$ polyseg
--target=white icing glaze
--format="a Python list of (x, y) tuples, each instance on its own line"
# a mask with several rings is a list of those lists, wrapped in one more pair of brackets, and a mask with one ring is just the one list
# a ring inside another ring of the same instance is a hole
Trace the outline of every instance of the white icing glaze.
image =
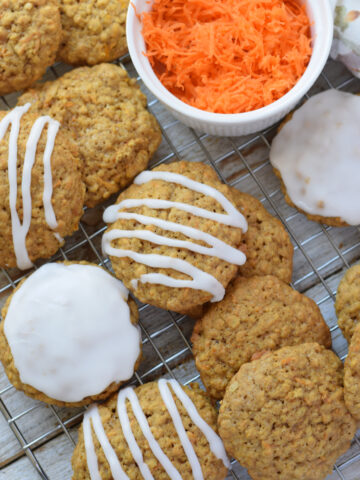
[(223, 224), (229, 225), (247, 230), (247, 223), (243, 216), (222, 193), (212, 187), (190, 179), (182, 175), (169, 172), (153, 172), (147, 171), (142, 173), (134, 180), (135, 184), (142, 184), (154, 179), (158, 179), (182, 185), (190, 189), (211, 197), (218, 201), (227, 213), (222, 215), (184, 203), (155, 199), (127, 199), (106, 209), (104, 213), (104, 222), (112, 223), (119, 219), (132, 219), (144, 225), (154, 225), (166, 231), (179, 232), (195, 240), (199, 240), (211, 245), (211, 248), (192, 242), (170, 238), (156, 234), (148, 230), (124, 230), (116, 229), (108, 231), (104, 234), (102, 241), (102, 249), (107, 255), (119, 257), (128, 257), (139, 263), (155, 268), (173, 269), (190, 276), (193, 280), (183, 280), (175, 279), (166, 275), (154, 273), (142, 275), (139, 279), (133, 279), (131, 283), (136, 290), (139, 281), (145, 283), (161, 284), (169, 287), (182, 288), (190, 288), (207, 291), (213, 295), (211, 302), (220, 301), (224, 296), (225, 290), (221, 283), (213, 276), (199, 269), (186, 261), (163, 255), (147, 254), (141, 254), (127, 250), (112, 247), (110, 241), (121, 238), (137, 238), (160, 245), (164, 245), (176, 248), (182, 248), (205, 255), (214, 256), (233, 264), (242, 265), (247, 261), (245, 255), (240, 251), (211, 235), (200, 230), (169, 221), (134, 213), (123, 212), (119, 210), (144, 206), (155, 209), (166, 209), (175, 208), (203, 218), (211, 219)]
[(83, 427), (85, 448), (89, 473), (92, 480), (102, 480), (99, 471), (97, 458), (92, 438), (90, 419), (95, 433), (95, 434), (101, 446), (107, 461), (108, 461), (112, 475), (114, 480), (128, 480), (129, 478), (123, 470), (114, 450), (109, 441), (103, 426), (97, 405), (92, 405), (84, 415)]
[(97, 266), (72, 264), (68, 265), (54, 263), (44, 265), (31, 275), (14, 294), (9, 306), (4, 325), (4, 330), (18, 371), (22, 382), (30, 385), (54, 399), (69, 402), (77, 402), (88, 396), (101, 393), (113, 382), (125, 381), (133, 375), (134, 366), (140, 353), (140, 344), (141, 336), (138, 328), (131, 323), (129, 307), (126, 302), (128, 293), (122, 283)]
[(53, 150), (56, 137), (60, 124), (48, 116), (39, 117), (33, 125), (28, 138), (24, 160), (21, 185), (23, 209), (23, 220), (21, 224), (16, 208), (17, 198), (17, 145), (20, 128), (21, 117), (28, 111), (31, 105), (28, 102), (26, 105), (16, 108), (8, 113), (0, 122), (0, 141), (2, 141), (11, 123), (8, 157), (9, 200), (12, 224), (13, 245), (18, 267), (21, 269), (31, 268), (32, 264), (28, 255), (26, 247), (26, 237), (30, 227), (32, 214), (31, 187), (31, 174), (35, 159), (37, 147), (40, 138), (44, 128), (48, 124), (47, 140), (43, 158), (44, 166), (44, 185), (43, 202), (46, 222), (52, 230), (58, 227), (54, 211), (51, 203), (52, 191), (51, 157)]
[(295, 111), (290, 121), (285, 124), (273, 141), (270, 156), (271, 164), (279, 170), (290, 198), (297, 207), (310, 214), (326, 217), (339, 217), (350, 225), (360, 225), (360, 190), (359, 186), (360, 170), (360, 137), (359, 133), (360, 115), (360, 96), (334, 90), (328, 90), (312, 97), (301, 107)]
[[(170, 384), (175, 394), (183, 405), (195, 425), (202, 431), (208, 442), (211, 450), (215, 456), (223, 461), (225, 467), (229, 468), (230, 464), (220, 438), (202, 418), (191, 400), (182, 389), (176, 380), (170, 380), (161, 379), (158, 383), (159, 392), (170, 415), (181, 443), (192, 469), (194, 480), (204, 480), (200, 463), (184, 428), (181, 417), (168, 385)], [(181, 480), (181, 475), (163, 451), (153, 435), (148, 422), (133, 388), (129, 387), (119, 391), (117, 402), (117, 411), (123, 433), (135, 462), (138, 466), (142, 476), (146, 480), (155, 480), (148, 466), (144, 461), (142, 453), (132, 431), (126, 407), (126, 400), (129, 400), (131, 408), (143, 434), (147, 441), (152, 452), (164, 469), (171, 480)], [(109, 463), (114, 480), (122, 480), (128, 478), (122, 469), (118, 459), (114, 459), (115, 453), (107, 438), (96, 404), (85, 413), (83, 426), (85, 450), (91, 480), (101, 479), (99, 471), (97, 458), (92, 439), (90, 419), (93, 423), (94, 432), (98, 439)]]

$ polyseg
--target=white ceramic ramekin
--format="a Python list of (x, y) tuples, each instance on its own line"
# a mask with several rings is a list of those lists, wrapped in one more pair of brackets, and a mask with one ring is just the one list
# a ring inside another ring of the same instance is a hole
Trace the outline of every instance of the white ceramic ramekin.
[(306, 70), (295, 86), (285, 95), (273, 103), (260, 109), (249, 112), (236, 114), (223, 114), (207, 112), (188, 105), (177, 98), (164, 87), (156, 76), (147, 58), (144, 54), (146, 48), (141, 32), (142, 27), (133, 7), (133, 3), (138, 14), (151, 9), (151, 3), (147, 0), (132, 0), (129, 6), (126, 29), (129, 52), (134, 65), (138, 73), (147, 87), (164, 105), (174, 116), (187, 125), (209, 134), (224, 136), (238, 136), (253, 133), (274, 124), (291, 111), (311, 87), (319, 76), (328, 58), (331, 46), (333, 34), (333, 20), (332, 11), (329, 0), (305, 0), (308, 15), (312, 24), (313, 50), (312, 57)]

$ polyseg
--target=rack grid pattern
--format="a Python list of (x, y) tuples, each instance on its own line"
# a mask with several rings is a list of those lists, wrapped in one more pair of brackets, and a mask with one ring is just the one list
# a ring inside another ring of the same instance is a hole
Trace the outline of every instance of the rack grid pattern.
[[(334, 309), (334, 302), (337, 286), (346, 269), (360, 259), (360, 227), (332, 228), (311, 222), (285, 203), (278, 181), (272, 171), (268, 158), (269, 147), (276, 130), (276, 125), (260, 133), (243, 137), (227, 138), (213, 137), (191, 129), (178, 122), (147, 90), (138, 77), (128, 56), (123, 56), (118, 62), (132, 77), (136, 78), (148, 98), (148, 106), (160, 123), (164, 139), (150, 166), (154, 167), (160, 163), (179, 160), (202, 161), (211, 165), (223, 181), (260, 199), (268, 210), (282, 221), (289, 233), (294, 245), (294, 262), (293, 287), (315, 300), (331, 330), (334, 349), (341, 359), (346, 358), (347, 345), (338, 327)], [(63, 480), (71, 477), (70, 460), (77, 436), (77, 428), (82, 419), (83, 409), (53, 407), (33, 400), (11, 387), (0, 365), (0, 480), (30, 480), (40, 478), (44, 480)], [(175, 378), (184, 384), (201, 381), (193, 361), (189, 339), (191, 334), (193, 321), (184, 316), (139, 303), (143, 348), (143, 362), (130, 383), (138, 384), (164, 376)], [(67, 239), (65, 246), (50, 261), (66, 259), (73, 260), (88, 260), (111, 269), (111, 265), (101, 252), (101, 236), (105, 229), (101, 219), (104, 206), (85, 211), (78, 233)], [(356, 79), (340, 64), (330, 60), (309, 95), (332, 87), (356, 93), (360, 91), (360, 81)], [(360, 434), (354, 437), (350, 450), (339, 459), (329, 480), (360, 480)], [(18, 283), (31, 272), (21, 272), (16, 269), (7, 270), (1, 269), (0, 274), (0, 307), (4, 304), (7, 298)], [(227, 479), (250, 480), (249, 474), (234, 460)], [(71, 68), (59, 63), (54, 65), (47, 73), (45, 79), (54, 79)], [(0, 109), (12, 108), (16, 104), (17, 94), (0, 98)]]

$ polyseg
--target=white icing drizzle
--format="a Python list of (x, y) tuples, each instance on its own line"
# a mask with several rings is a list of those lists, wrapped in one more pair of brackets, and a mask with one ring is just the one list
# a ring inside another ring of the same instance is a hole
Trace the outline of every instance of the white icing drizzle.
[(155, 268), (160, 268), (173, 269), (192, 277), (192, 280), (185, 280), (177, 279), (158, 273), (143, 274), (139, 279), (133, 279), (131, 282), (133, 288), (137, 289), (138, 282), (156, 284), (160, 284), (176, 288), (190, 288), (202, 290), (210, 292), (213, 296), (210, 302), (216, 302), (221, 300), (225, 294), (225, 290), (222, 284), (213, 276), (201, 270), (184, 260), (157, 254), (142, 254), (129, 250), (119, 249), (111, 246), (111, 241), (117, 239), (119, 233), (121, 234), (123, 230), (113, 229), (105, 233), (102, 240), (102, 247), (104, 252), (111, 256), (122, 257), (128, 257), (137, 262)]
[(130, 312), (127, 302), (128, 292), (122, 283), (104, 270), (94, 265), (64, 264), (53, 263), (44, 265), (34, 272), (13, 295), (4, 322), (4, 331), (10, 347), (14, 361), (22, 382), (30, 385), (54, 399), (67, 402), (78, 402), (88, 396), (100, 394), (112, 383), (128, 380), (133, 374), (136, 361), (140, 354), (141, 335), (138, 328), (131, 323)]
[(84, 415), (83, 425), (84, 441), (87, 460), (88, 469), (92, 480), (102, 480), (99, 471), (97, 458), (92, 438), (90, 420), (91, 420), (94, 431), (104, 453), (105, 457), (109, 464), (112, 475), (115, 480), (128, 480), (128, 477), (123, 470), (115, 452), (110, 443), (104, 429), (98, 409), (97, 405), (93, 405), (88, 409)]
[(23, 220), (21, 224), (16, 208), (17, 198), (17, 168), (18, 152), (17, 145), (20, 128), (20, 122), (22, 117), (29, 109), (32, 104), (28, 103), (26, 105), (16, 108), (8, 113), (0, 122), (0, 141), (2, 141), (11, 123), (11, 126), (8, 153), (9, 201), (11, 214), (13, 243), (18, 268), (23, 269), (31, 268), (33, 264), (30, 260), (26, 247), (26, 237), (30, 227), (32, 210), (31, 191), (31, 173), (35, 160), (36, 152), (38, 143), (44, 128), (48, 124), (47, 140), (43, 158), (44, 168), (44, 183), (43, 202), (46, 222), (52, 230), (58, 227), (54, 211), (51, 203), (52, 191), (51, 156), (53, 151), (55, 140), (60, 124), (48, 116), (42, 116), (37, 119), (32, 127), (26, 146), (21, 185), (23, 208)]
[(149, 425), (134, 390), (130, 387), (129, 387), (119, 392), (117, 406), (118, 414), (124, 435), (133, 456), (145, 480), (153, 480), (153, 477), (148, 467), (144, 462), (142, 453), (132, 432), (126, 408), (126, 399), (129, 400), (134, 414), (144, 436), (148, 442), (151, 450), (169, 476), (171, 480), (182, 480), (181, 476), (177, 470), (172, 464), (169, 459), (164, 453), (152, 433)]
[[(218, 214), (201, 209), (201, 216), (215, 220), (226, 225), (241, 228), (244, 233), (247, 231), (247, 222), (245, 218), (233, 204), (218, 190), (206, 184), (200, 183), (180, 174), (170, 172), (158, 171), (144, 171), (135, 178), (134, 183), (139, 185), (158, 179), (168, 182), (179, 184), (189, 189), (211, 197), (217, 201), (228, 214)], [(195, 209), (190, 213), (197, 214), (193, 212), (198, 209)]]
[(174, 239), (159, 235), (147, 230), (125, 230), (115, 229), (105, 232), (102, 241), (102, 248), (107, 255), (119, 257), (128, 257), (139, 263), (155, 268), (173, 269), (190, 276), (193, 280), (178, 280), (163, 274), (152, 273), (143, 275), (138, 279), (132, 279), (132, 286), (136, 289), (139, 281), (143, 283), (161, 284), (169, 287), (182, 288), (190, 288), (207, 291), (212, 294), (211, 302), (220, 301), (224, 296), (225, 290), (221, 283), (213, 276), (199, 269), (186, 261), (168, 256), (152, 254), (142, 254), (122, 249), (111, 247), (111, 241), (121, 238), (138, 238), (156, 244), (185, 249), (205, 255), (217, 257), (230, 263), (242, 266), (246, 260), (245, 255), (240, 251), (211, 235), (200, 230), (172, 222), (148, 216), (120, 211), (120, 210), (144, 206), (155, 209), (166, 209), (175, 208), (203, 218), (211, 219), (223, 224), (229, 225), (247, 230), (247, 223), (243, 216), (222, 193), (212, 187), (190, 179), (182, 175), (169, 172), (153, 172), (147, 171), (142, 173), (134, 180), (135, 184), (142, 184), (154, 179), (158, 179), (182, 185), (190, 189), (211, 197), (218, 201), (227, 213), (222, 215), (184, 203), (155, 199), (127, 199), (106, 209), (104, 213), (104, 222), (112, 223), (119, 219), (132, 219), (144, 225), (154, 225), (166, 231), (178, 232), (192, 239), (203, 241), (212, 247), (207, 247), (188, 241)]
[(181, 419), (181, 417), (171, 393), (167, 385), (167, 381), (164, 379), (160, 379), (158, 383), (159, 390), (162, 398), (172, 419), (175, 429), (178, 435), (192, 470), (193, 474), (193, 478), (197, 480), (203, 480), (203, 475), (201, 467), (199, 460), (189, 439), (187, 435)]
[[(230, 463), (225, 451), (223, 443), (219, 436), (215, 433), (211, 427), (207, 424), (199, 414), (194, 404), (188, 396), (184, 391), (176, 380), (172, 379), (167, 381), (171, 386), (175, 394), (181, 402), (195, 425), (200, 429), (206, 438), (209, 444), (210, 449), (217, 458), (222, 460), (225, 467), (230, 468)], [(160, 380), (160, 382), (167, 380)]]
[(284, 125), (273, 141), (270, 154), (270, 160), (273, 166), (279, 170), (289, 196), (294, 204), (299, 208), (310, 214), (325, 217), (339, 217), (350, 225), (360, 225), (360, 190), (359, 186), (360, 170), (360, 137), (359, 133), (360, 115), (360, 96), (334, 90), (327, 90), (308, 99), (299, 109), (295, 111), (291, 119)]
[[(184, 428), (181, 417), (168, 385), (172, 387), (174, 393), (183, 405), (193, 422), (201, 431), (208, 441), (210, 449), (217, 459), (221, 459), (226, 468), (231, 467), (221, 439), (202, 418), (191, 400), (182, 389), (176, 380), (161, 379), (158, 383), (159, 392), (170, 415), (179, 438), (193, 472), (193, 479), (198, 480), (204, 480), (200, 463)], [(119, 391), (117, 402), (117, 411), (123, 433), (135, 462), (138, 466), (142, 476), (146, 480), (155, 480), (148, 466), (144, 461), (142, 453), (132, 431), (126, 407), (126, 400), (129, 400), (133, 413), (152, 452), (167, 473), (171, 480), (181, 480), (182, 478), (180, 474), (163, 451), (153, 435), (148, 422), (133, 388), (129, 387)], [(115, 453), (108, 440), (96, 405), (85, 413), (83, 427), (85, 448), (88, 468), (91, 480), (101, 479), (99, 471), (97, 458), (92, 439), (90, 417), (93, 423), (94, 432), (100, 442), (106, 458), (109, 463), (114, 480), (122, 480), (128, 478), (122, 469), (118, 459), (114, 459)]]

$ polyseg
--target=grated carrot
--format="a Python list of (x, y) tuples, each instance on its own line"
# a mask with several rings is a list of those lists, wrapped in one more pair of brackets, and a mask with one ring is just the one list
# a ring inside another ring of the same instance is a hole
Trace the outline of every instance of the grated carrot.
[(295, 0), (154, 0), (151, 12), (141, 14), (143, 34), (147, 49), (146, 53), (156, 74), (165, 87), (184, 102), (200, 109), (218, 113), (237, 113), (255, 110), (273, 102), (289, 91), (303, 74), (310, 59), (312, 50), (309, 20), (304, 7)]

